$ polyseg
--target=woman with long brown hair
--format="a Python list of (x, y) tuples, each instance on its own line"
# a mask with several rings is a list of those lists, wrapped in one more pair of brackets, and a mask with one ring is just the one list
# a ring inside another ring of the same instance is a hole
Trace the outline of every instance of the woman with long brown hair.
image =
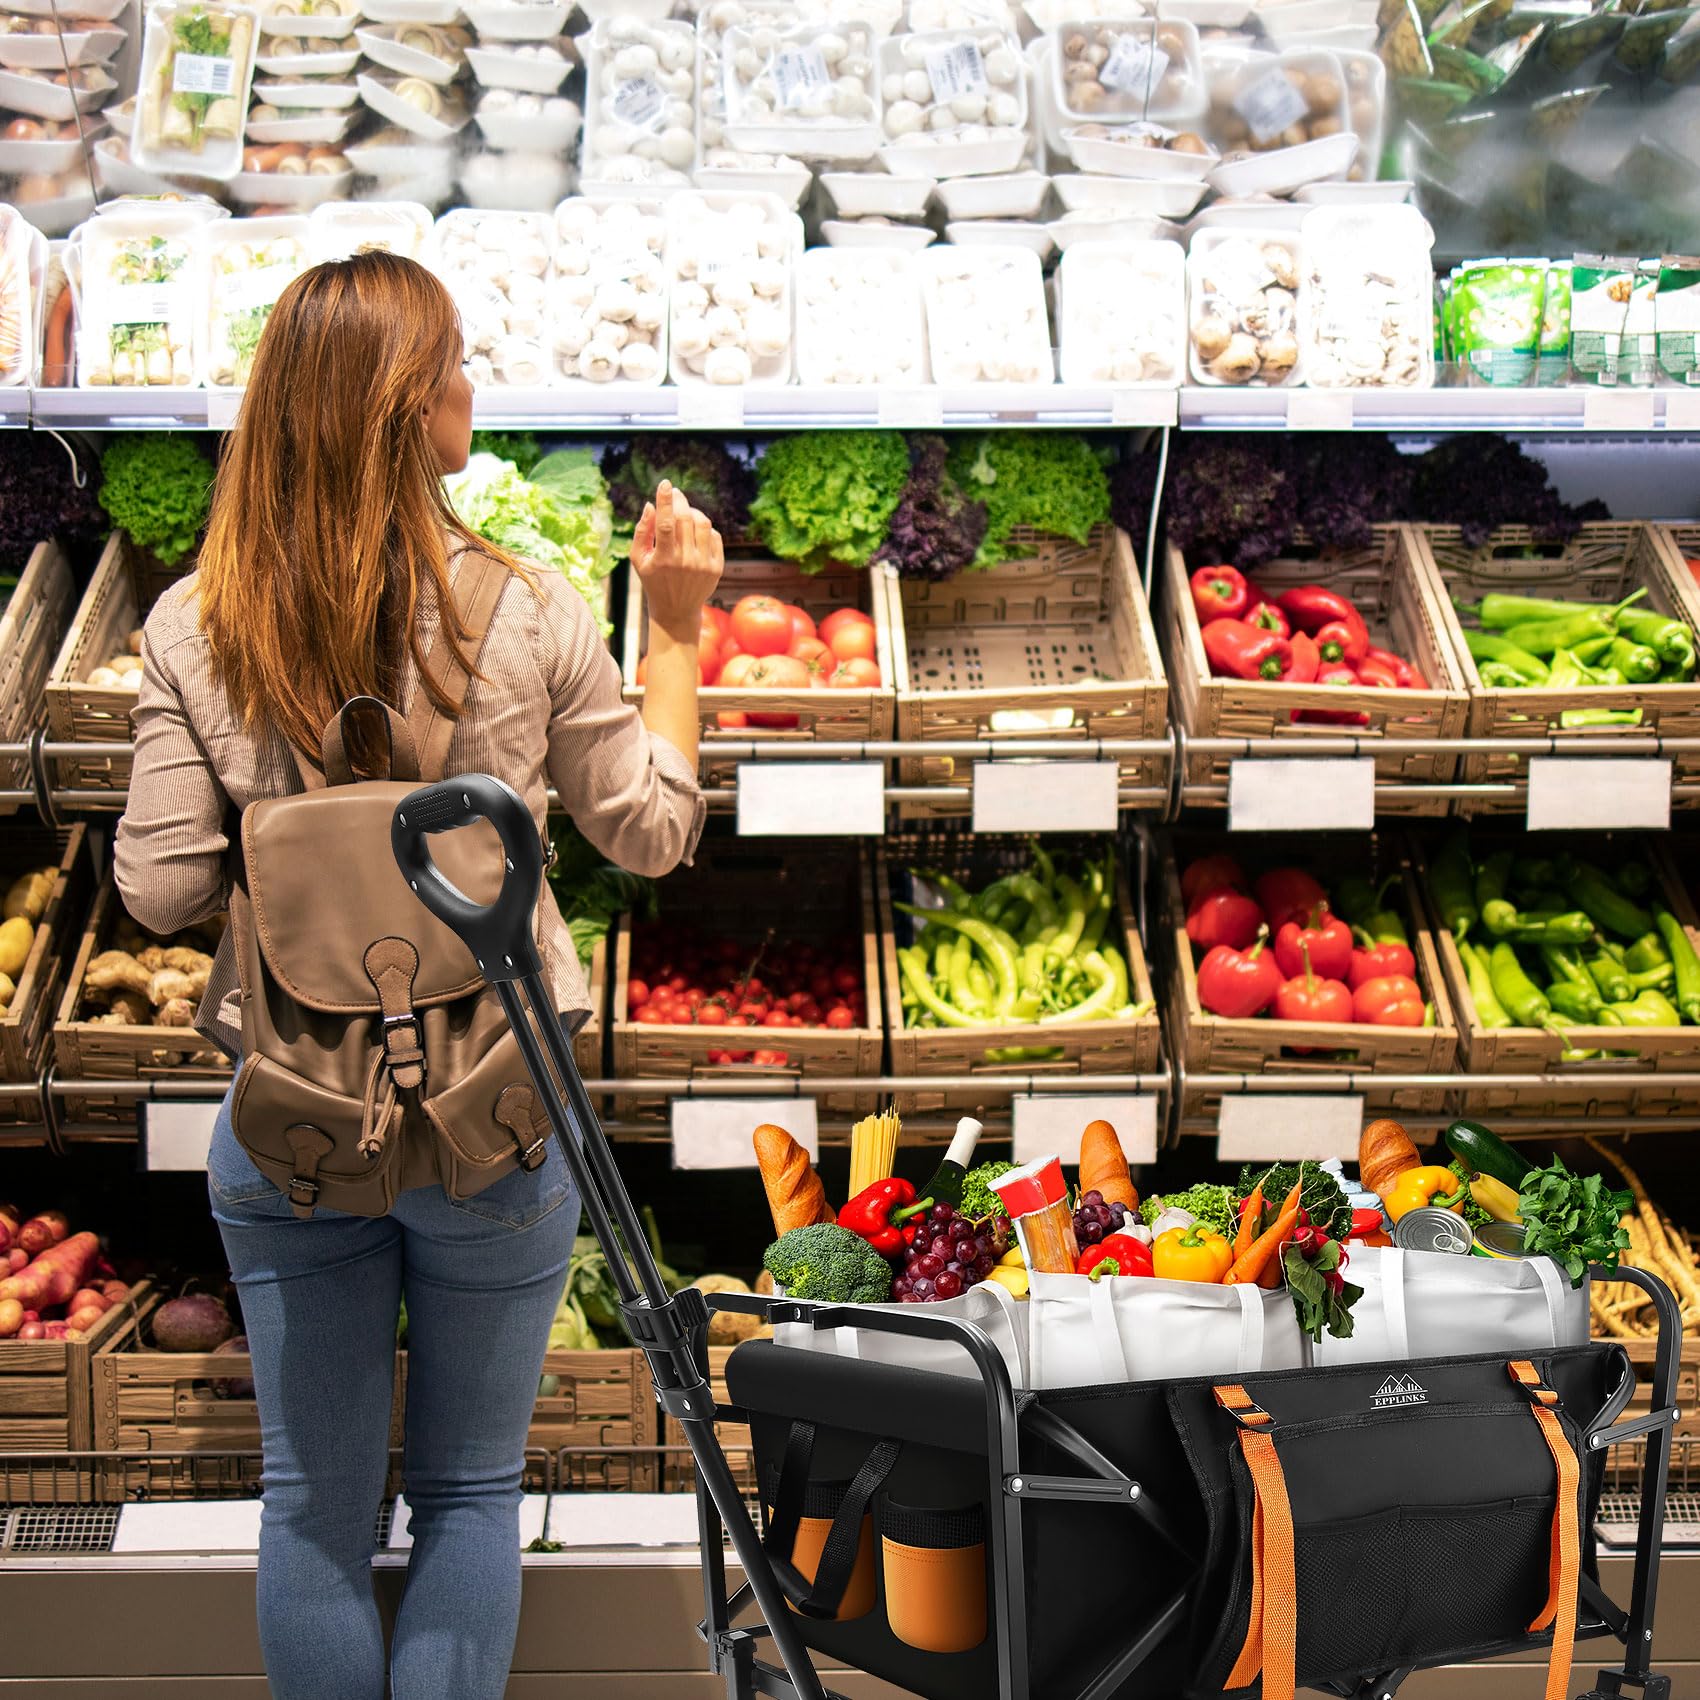
[[(626, 868), (657, 876), (691, 854), (704, 818), (695, 776), (700, 609), (720, 578), (721, 544), (710, 523), (664, 483), (639, 525), (632, 553), (650, 618), (643, 714), (622, 701), (618, 671), (581, 596), (557, 573), (492, 551), (455, 519), (440, 482), (468, 461), (472, 398), (454, 306), (439, 281), (407, 259), (371, 252), (309, 270), (285, 289), (260, 342), (238, 429), (225, 450), (198, 570), (162, 596), (147, 622), (130, 804), (116, 836), (115, 877), (140, 924), (163, 934), (209, 919), (225, 905), (231, 817), (253, 801), (296, 793), (319, 758), (321, 731), (346, 701), (371, 695), (409, 716), (422, 692), (453, 721), (445, 772), (490, 771), (514, 786), (543, 830), (548, 785), (591, 842)], [(559, 1150), (464, 1200), (433, 1184), (402, 1192), (385, 1218), (319, 1210), (302, 1220), (236, 1141), (226, 1099), (208, 1158), (209, 1191), (238, 1289), (255, 1373), (265, 1459), (259, 1586), (260, 1639), (278, 1700), (382, 1700), (388, 1682), (397, 1700), (498, 1700), (505, 1689), (519, 1610), (518, 1510), (525, 1433), (579, 1215)], [(410, 1350), (404, 1472), (414, 1546), (388, 1658), (371, 1581), (373, 1525), (387, 1470), (393, 1345), (404, 1298)], [(564, 1022), (576, 1027), (590, 1007), (573, 944), (545, 886), (539, 944)], [(508, 575), (479, 648), (455, 611), (456, 578), (475, 552), (494, 555)], [(234, 1055), (241, 1044), (235, 966), (221, 949), (196, 1026)], [(449, 645), (471, 681), (458, 712), (424, 664), (436, 644)], [(382, 772), (382, 744), (370, 727), (349, 739), (357, 772)], [(336, 845), (325, 845), (326, 905), (335, 905)]]

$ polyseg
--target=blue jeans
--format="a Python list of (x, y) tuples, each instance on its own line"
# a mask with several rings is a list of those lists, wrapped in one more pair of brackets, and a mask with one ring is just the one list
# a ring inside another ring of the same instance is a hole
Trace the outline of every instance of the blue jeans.
[(209, 1193), (238, 1290), (252, 1356), (263, 1438), (264, 1484), (258, 1583), (258, 1631), (275, 1700), (383, 1700), (387, 1676), (383, 1632), (372, 1584), (374, 1529), (387, 1467), (395, 1333), (401, 1299), (406, 1301), (409, 1351), (404, 1468), (413, 1546), (387, 1670), (395, 1700), (501, 1700), (507, 1684), (520, 1606), (519, 1510), (524, 1448), (551, 1319), (563, 1287), (580, 1208), (557, 1140), (535, 1173), (517, 1171), (471, 1199), (454, 1202), (439, 1186), (403, 1193), (388, 1218), (368, 1219), (324, 1209), (303, 1221), (243, 1151), (231, 1127), (228, 1098), (217, 1120), (208, 1163)]

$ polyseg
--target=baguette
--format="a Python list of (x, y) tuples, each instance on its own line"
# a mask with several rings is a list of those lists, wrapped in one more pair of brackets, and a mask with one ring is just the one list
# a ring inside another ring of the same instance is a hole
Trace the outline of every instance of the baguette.
[(754, 1131), (754, 1147), (777, 1236), (810, 1224), (835, 1222), (835, 1212), (827, 1200), (823, 1186), (802, 1146), (785, 1130), (771, 1124), (762, 1124)]
[(1107, 1203), (1120, 1203), (1132, 1211), (1139, 1207), (1139, 1195), (1132, 1181), (1129, 1166), (1114, 1127), (1105, 1120), (1093, 1120), (1082, 1135), (1080, 1165), (1080, 1189), (1083, 1194), (1096, 1189)]

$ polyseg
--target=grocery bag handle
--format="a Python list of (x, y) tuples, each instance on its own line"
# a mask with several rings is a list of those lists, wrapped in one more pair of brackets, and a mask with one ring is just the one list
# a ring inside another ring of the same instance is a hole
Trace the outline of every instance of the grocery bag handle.
[[(473, 773), (425, 786), (409, 793), (398, 803), (392, 822), (392, 848), (403, 875), (427, 909), (466, 944), (487, 982), (513, 981), (543, 969), (532, 935), (532, 920), (544, 873), (543, 845), (528, 807), (512, 788), (493, 776)], [(503, 844), (506, 871), (495, 902), (481, 906), (459, 890), (433, 862), (427, 841), (429, 836), (474, 824), (485, 819), (495, 828)]]

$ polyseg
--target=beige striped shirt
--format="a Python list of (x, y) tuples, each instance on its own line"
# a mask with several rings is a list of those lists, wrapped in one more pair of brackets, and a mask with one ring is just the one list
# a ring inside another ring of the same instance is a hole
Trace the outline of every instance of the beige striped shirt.
[[(622, 700), (619, 672), (583, 599), (561, 575), (534, 565), (535, 589), (514, 577), (500, 598), (448, 752), (446, 774), (481, 770), (503, 778), (524, 798), (542, 831), (549, 784), (586, 837), (616, 864), (641, 874), (658, 877), (692, 855), (706, 815), (694, 770), (674, 746), (645, 728), (636, 709)], [(148, 930), (166, 934), (204, 920), (226, 905), (230, 817), (254, 801), (298, 792), (302, 785), (286, 740), (271, 727), (246, 730), (230, 706), (200, 625), (197, 580), (191, 574), (161, 597), (146, 622), (132, 782), (113, 853), (117, 886), (132, 916)], [(561, 1011), (575, 1028), (590, 1007), (587, 985), (565, 925), (546, 885), (539, 931), (545, 974)], [(226, 939), (196, 1026), (229, 1050), (240, 1048), (233, 954)], [(427, 648), (437, 625), (435, 599), (427, 592), (418, 617)], [(400, 707), (407, 713), (418, 678), (409, 662)]]

